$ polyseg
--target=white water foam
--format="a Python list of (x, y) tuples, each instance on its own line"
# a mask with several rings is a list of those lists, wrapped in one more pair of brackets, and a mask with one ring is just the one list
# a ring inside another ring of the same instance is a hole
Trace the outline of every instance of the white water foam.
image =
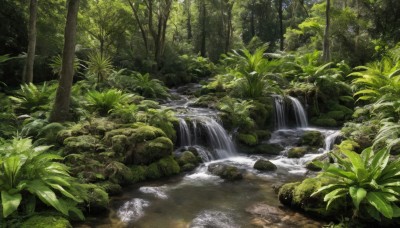
[(198, 214), (195, 219), (194, 218), (190, 226), (192, 228), (216, 227), (219, 228), (233, 228), (240, 227), (235, 224), (235, 223), (232, 217), (226, 213), (220, 211), (206, 210)]
[(140, 187), (139, 190), (140, 191), (144, 193), (153, 195), (158, 198), (161, 199), (167, 199), (168, 197), (166, 193), (167, 188), (164, 186), (159, 187), (155, 187), (143, 186), (145, 187)]
[(144, 199), (135, 198), (131, 200), (126, 202), (118, 209), (117, 214), (121, 221), (126, 223), (130, 222), (134, 222), (141, 218), (144, 214), (144, 209), (150, 205), (149, 201), (144, 200)]

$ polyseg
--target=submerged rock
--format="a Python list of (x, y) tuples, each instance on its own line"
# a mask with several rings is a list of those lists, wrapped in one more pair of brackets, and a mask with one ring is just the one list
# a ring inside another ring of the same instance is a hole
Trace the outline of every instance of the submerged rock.
[(254, 164), (253, 168), (261, 171), (275, 171), (277, 168), (277, 166), (271, 162), (267, 160), (261, 159), (260, 159)]
[(320, 131), (306, 131), (301, 137), (299, 141), (299, 145), (302, 146), (319, 147), (317, 148), (323, 147), (324, 141), (324, 137)]
[(304, 156), (307, 152), (307, 147), (292, 147), (294, 148), (290, 148), (288, 152), (288, 158), (300, 158)]
[(231, 181), (235, 180), (239, 180), (243, 179), (243, 175), (242, 173), (237, 167), (229, 165), (218, 163), (214, 164), (212, 164), (208, 166), (208, 170), (209, 172), (222, 178), (223, 179), (229, 180)]
[(198, 166), (199, 162), (199, 158), (194, 155), (191, 151), (185, 151), (178, 157), (177, 161), (183, 171), (190, 171), (194, 169)]

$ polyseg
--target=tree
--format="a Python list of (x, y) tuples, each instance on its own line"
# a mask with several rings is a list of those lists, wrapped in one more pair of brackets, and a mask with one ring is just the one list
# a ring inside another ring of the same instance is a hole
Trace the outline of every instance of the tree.
[(37, 11), (38, 3), (37, 5), (37, 0), (30, 0), (30, 4), (29, 11), (30, 9), (29, 27), (28, 38), (29, 42), (28, 43), (28, 48), (24, 75), (23, 80), (24, 83), (31, 83), (33, 80), (33, 72), (35, 55), (36, 41), (36, 32)]
[(68, 5), (68, 9), (67, 18), (64, 35), (64, 47), (63, 54), (62, 67), (61, 74), (59, 82), (59, 86), (57, 90), (55, 102), (49, 119), (51, 123), (52, 122), (61, 122), (65, 121), (68, 117), (70, 102), (70, 97), (74, 71), (75, 45), (76, 41), (77, 19), (79, 8), (79, 0), (69, 0)]
[(323, 45), (323, 61), (325, 62), (329, 62), (330, 60), (330, 41), (329, 37), (330, 29), (330, 0), (326, 0), (326, 8), (325, 15), (326, 13), (325, 20), (325, 27)]

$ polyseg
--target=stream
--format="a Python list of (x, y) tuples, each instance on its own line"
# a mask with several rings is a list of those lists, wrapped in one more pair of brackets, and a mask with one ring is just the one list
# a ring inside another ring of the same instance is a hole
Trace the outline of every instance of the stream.
[[(296, 123), (296, 127), (289, 128), (287, 109), (288, 105), (282, 105), (283, 99), (279, 96), (275, 96), (275, 105), (277, 129), (267, 143), (274, 143), (279, 144), (285, 148), (279, 155), (270, 156), (254, 155), (248, 155), (240, 152), (233, 143), (230, 136), (221, 125), (216, 111), (205, 108), (196, 108), (189, 106), (193, 101), (186, 96), (180, 95), (180, 99), (170, 102), (168, 106), (177, 110), (180, 126), (178, 134), (178, 148), (175, 154), (189, 147), (195, 148), (204, 162), (194, 171), (163, 180), (143, 182), (136, 184), (124, 189), (124, 195), (113, 197), (110, 203), (111, 212), (104, 217), (88, 218), (84, 224), (77, 227), (156, 227), (170, 228), (197, 227), (223, 228), (240, 227), (254, 227), (259, 221), (250, 212), (252, 207), (261, 202), (278, 209), (281, 206), (273, 187), (286, 182), (304, 179), (307, 171), (304, 167), (306, 163), (327, 152), (332, 148), (336, 138), (339, 134), (338, 130), (314, 128), (308, 126), (306, 114), (300, 102), (295, 98), (291, 97), (287, 100), (292, 102), (291, 112), (294, 112), (293, 118)], [(325, 145), (315, 153), (306, 155), (301, 158), (287, 158), (286, 154), (289, 149), (295, 145), (303, 133), (310, 130), (319, 131), (325, 136)], [(270, 227), (320, 227), (321, 223), (284, 208), (284, 214), (278, 218), (266, 218), (270, 223)], [(223, 163), (238, 167), (244, 174), (243, 180), (231, 182), (223, 180), (219, 177), (208, 172), (207, 167), (215, 163)], [(261, 158), (267, 158), (279, 168), (274, 172), (261, 172), (253, 169), (254, 163)]]

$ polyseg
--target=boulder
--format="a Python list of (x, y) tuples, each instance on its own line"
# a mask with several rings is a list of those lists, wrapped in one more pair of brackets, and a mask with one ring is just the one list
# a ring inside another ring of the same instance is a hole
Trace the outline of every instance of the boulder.
[(275, 171), (277, 168), (277, 166), (271, 162), (267, 160), (262, 159), (258, 159), (260, 160), (257, 160), (253, 167), (253, 168), (258, 170), (261, 171)]
[(72, 226), (69, 221), (65, 218), (61, 216), (53, 215), (34, 215), (22, 223), (19, 227), (22, 228), (72, 228)]
[(258, 144), (258, 142), (257, 135), (253, 134), (249, 134), (239, 133), (236, 137), (239, 143), (243, 144), (247, 146), (254, 146)]
[(279, 155), (281, 151), (283, 151), (284, 148), (281, 145), (277, 144), (262, 144), (257, 146), (251, 151), (251, 152), (255, 154), (274, 155)]
[(183, 171), (190, 171), (196, 168), (199, 163), (199, 158), (194, 155), (191, 151), (185, 151), (178, 157), (177, 161)]
[(316, 147), (318, 148), (323, 147), (324, 141), (324, 137), (320, 131), (306, 131), (301, 137), (299, 141), (299, 146), (305, 146)]
[(292, 147), (294, 148), (290, 148), (288, 152), (288, 158), (299, 158), (303, 157), (306, 153), (307, 151), (307, 147)]
[(136, 148), (135, 149), (133, 156), (134, 156), (134, 164), (142, 164), (147, 165), (151, 163), (155, 162), (162, 158), (168, 157), (168, 156), (172, 155), (173, 145), (172, 141), (169, 138), (165, 137), (158, 137), (158, 138), (138, 144)]
[(95, 152), (99, 150), (102, 146), (103, 145), (99, 144), (99, 140), (95, 137), (90, 135), (80, 135), (82, 136), (69, 137), (64, 140), (64, 154), (66, 155), (75, 153), (86, 152)]
[(151, 164), (147, 167), (145, 173), (146, 179), (158, 179), (164, 177), (168, 177), (179, 173), (180, 172), (180, 168), (178, 163), (174, 160), (172, 156), (169, 156)]
[(242, 173), (237, 167), (220, 163), (216, 163), (208, 166), (208, 170), (209, 172), (222, 178), (223, 179), (231, 181), (244, 179), (243, 178), (243, 174)]

